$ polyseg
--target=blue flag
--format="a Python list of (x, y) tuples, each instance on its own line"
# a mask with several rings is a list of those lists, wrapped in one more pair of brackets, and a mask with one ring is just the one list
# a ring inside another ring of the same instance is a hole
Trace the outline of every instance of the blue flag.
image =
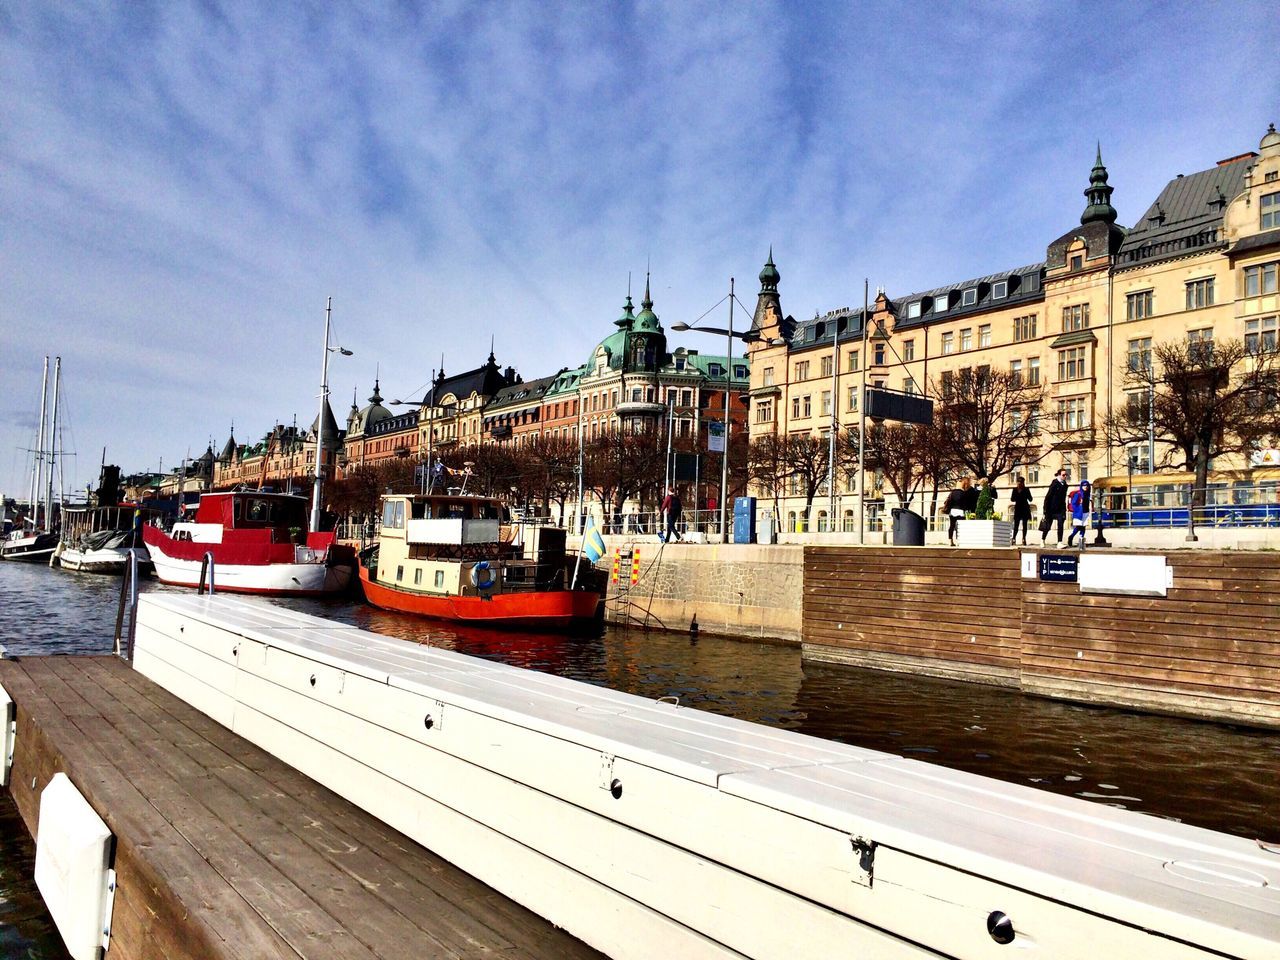
[(589, 515), (583, 537), (582, 548), (583, 552), (591, 564), (595, 564), (606, 553), (606, 547), (602, 537), (595, 525), (594, 518)]

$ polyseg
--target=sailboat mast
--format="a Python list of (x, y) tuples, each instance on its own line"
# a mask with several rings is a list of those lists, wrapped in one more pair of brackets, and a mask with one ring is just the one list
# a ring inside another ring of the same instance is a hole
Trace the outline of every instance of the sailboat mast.
[(51, 425), (49, 436), (48, 472), (46, 492), (46, 524), (45, 529), (50, 531), (54, 530), (53, 510), (54, 470), (56, 455), (57, 432), (60, 382), (60, 355), (55, 360)]
[(42, 494), (44, 481), (43, 469), (46, 423), (49, 357), (45, 356), (42, 380), (41, 407), (37, 447), (34, 453), (35, 460), (30, 498), (30, 520), (33, 529), (39, 529), (39, 512), (38, 497)]

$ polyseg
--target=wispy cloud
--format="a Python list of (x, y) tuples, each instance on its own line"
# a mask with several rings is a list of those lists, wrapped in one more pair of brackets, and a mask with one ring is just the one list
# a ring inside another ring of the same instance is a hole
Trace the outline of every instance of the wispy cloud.
[(657, 311), (667, 322), (695, 317), (721, 296), (731, 274), (748, 293), (770, 242), (782, 267), (784, 306), (798, 315), (856, 300), (864, 276), (899, 293), (1030, 261), (1078, 215), (1095, 139), (1102, 139), (1123, 219), (1133, 220), (1167, 178), (1252, 147), (1274, 113), (1280, 73), (1272, 56), (1280, 31), (1266, 4), (1235, 4), (1231, 18), (1191, 5), (629, 4), (446, 3), (386, 5), (199, 3), (68, 5), (17, 2), (0, 11), (0, 271), (0, 401), (1, 486), (21, 486), (14, 450), (31, 442), (16, 413), (36, 408), (41, 356), (62, 353), (77, 441), (133, 468), (176, 457), (237, 421), (245, 435), (264, 432), (274, 420), (312, 419), (324, 297), (334, 295), (336, 331), (357, 356), (333, 364), (334, 395), (345, 399), (357, 380), (365, 397), (377, 364), (388, 392), (409, 392), (440, 359), (453, 371), (481, 362), (494, 335), (500, 360), (533, 377), (582, 361), (616, 316), (628, 275), (652, 263)]

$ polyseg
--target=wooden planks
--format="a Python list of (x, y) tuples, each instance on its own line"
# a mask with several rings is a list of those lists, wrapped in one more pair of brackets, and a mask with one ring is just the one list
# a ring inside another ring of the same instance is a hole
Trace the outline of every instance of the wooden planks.
[(1021, 630), (1020, 592), (1017, 554), (1008, 551), (975, 549), (805, 547), (804, 632), (805, 655), (810, 658), (1005, 684), (1016, 678)]
[(0, 679), (20, 706), (13, 792), (22, 816), (34, 833), (39, 790), (58, 769), (65, 770), (116, 834), (118, 879), (112, 951), (124, 957), (385, 957), (415, 955), (438, 957), (595, 957), (599, 954), (252, 746), (112, 658), (61, 658), (0, 662)]

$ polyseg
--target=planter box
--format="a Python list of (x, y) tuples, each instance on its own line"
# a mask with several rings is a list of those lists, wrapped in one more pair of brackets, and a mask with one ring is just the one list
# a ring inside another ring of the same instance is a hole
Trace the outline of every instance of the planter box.
[(961, 520), (958, 524), (956, 543), (962, 547), (1008, 547), (1012, 534), (1012, 522), (1003, 520)]

